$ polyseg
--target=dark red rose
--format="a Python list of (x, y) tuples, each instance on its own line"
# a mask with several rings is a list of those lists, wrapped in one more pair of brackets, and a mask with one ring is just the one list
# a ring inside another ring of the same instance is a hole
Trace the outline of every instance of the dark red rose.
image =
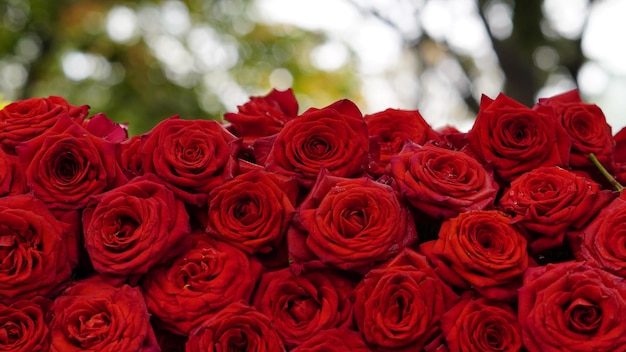
[(254, 352), (280, 352), (285, 350), (281, 340), (270, 319), (253, 308), (236, 301), (210, 317), (193, 330), (186, 345), (186, 352), (202, 352), (206, 351), (225, 352), (231, 351)]
[(462, 150), (466, 147), (468, 143), (467, 138), (467, 132), (463, 132), (459, 131), (456, 127), (450, 125), (446, 125), (436, 130), (436, 132), (439, 136), (441, 140), (447, 143), (452, 146), (456, 150)]
[(435, 273), (429, 265), (427, 259), (418, 253), (406, 249), (395, 258), (381, 267), (373, 269), (366, 274), (354, 291), (354, 319), (365, 340), (377, 351), (413, 351), (434, 350), (441, 342), (440, 317), (456, 303), (458, 296)]
[(225, 243), (211, 239), (202, 234), (193, 234), (194, 243), (193, 248), (179, 255), (172, 263), (154, 268), (144, 279), (143, 284), (144, 294), (149, 311), (158, 319), (158, 325), (170, 331), (183, 335), (188, 335), (191, 329), (229, 304), (239, 300), (249, 302), (256, 284), (261, 274), (262, 267), (259, 261), (236, 248)]
[(45, 352), (49, 351), (49, 334), (47, 312), (52, 301), (42, 297), (36, 297), (30, 300), (20, 300), (8, 305), (0, 302), (0, 351), (25, 352)]
[(587, 158), (592, 152), (600, 162), (608, 168), (612, 163), (615, 147), (611, 127), (607, 122), (602, 110), (596, 104), (585, 104), (582, 100), (577, 89), (552, 97), (540, 99), (533, 109), (556, 118), (566, 130), (572, 141), (569, 165), (575, 168), (583, 168), (594, 167)]
[(506, 181), (510, 181), (523, 173), (542, 166), (568, 166), (571, 144), (571, 140), (566, 131), (554, 117), (537, 112), (504, 95), (500, 94), (494, 101), (484, 95), (475, 122), (467, 137), (471, 150), (483, 164), (491, 164), (497, 176)]
[(500, 209), (513, 216), (512, 222), (524, 229), (523, 235), (527, 238), (531, 252), (539, 252), (562, 245), (564, 237), (566, 231), (582, 228), (596, 215), (598, 211), (610, 201), (614, 196), (610, 191), (601, 189), (600, 185), (587, 178), (558, 167), (540, 167), (522, 175), (512, 182), (510, 188), (505, 191), (498, 205)]
[(615, 144), (614, 161), (618, 163), (626, 163), (626, 126), (619, 131), (615, 134), (614, 139)]
[(529, 268), (524, 277), (524, 285), (519, 291), (519, 300), (518, 317), (522, 328), (524, 345), (529, 352), (586, 351), (626, 351), (626, 286), (624, 280), (601, 269), (589, 266), (583, 262), (564, 262), (540, 267)]
[(174, 194), (158, 179), (151, 174), (136, 178), (124, 185), (96, 197), (84, 211), (82, 217), (84, 232), (85, 246), (95, 270), (100, 273), (119, 277), (143, 275), (152, 267), (174, 257), (187, 249), (190, 242), (188, 235), (190, 231), (189, 217), (181, 200), (175, 198)]
[(461, 300), (441, 317), (441, 327), (446, 340), (449, 351), (454, 352), (466, 351), (471, 352), (506, 351), (516, 352), (522, 350), (522, 338), (521, 329), (515, 311), (508, 305), (494, 301), (490, 301), (484, 298), (476, 298), (466, 293)]
[(375, 137), (375, 142), (379, 145), (380, 159), (377, 169), (370, 171), (375, 174), (382, 174), (392, 155), (398, 154), (402, 149), (405, 143), (410, 141), (420, 145), (433, 140), (439, 140), (439, 136), (424, 119), (417, 110), (408, 110), (388, 109), (380, 112), (363, 116), (368, 128), (369, 137)]
[(22, 299), (28, 299), (38, 296), (54, 297), (68, 284), (71, 276), (71, 270), (68, 258), (68, 250), (65, 241), (65, 227), (52, 214), (42, 202), (29, 195), (17, 195), (13, 196), (0, 197), (0, 302), (6, 304)]
[(399, 252), (402, 248), (410, 245), (417, 240), (415, 225), (408, 209), (399, 199), (391, 187), (366, 178), (349, 179), (320, 174), (320, 178), (307, 197), (300, 206), (295, 217), (295, 226), (290, 227), (287, 240), (292, 268), (297, 272), (306, 268), (318, 266), (322, 263), (342, 269), (364, 273), (376, 264), (390, 258)]
[(473, 288), (486, 298), (498, 300), (514, 300), (523, 275), (529, 264), (529, 258), (526, 248), (526, 240), (522, 235), (513, 225), (509, 224), (511, 218), (498, 211), (473, 211), (461, 213), (457, 217), (446, 220), (442, 223), (437, 240), (426, 242), (421, 245), (420, 249), (431, 261), (440, 277), (450, 285), (464, 289)]
[(85, 105), (79, 106), (70, 105), (63, 97), (51, 96), (47, 98), (33, 98), (14, 102), (9, 104), (0, 110), (0, 144), (5, 151), (10, 154), (15, 154), (14, 148), (22, 142), (27, 141), (41, 134), (46, 131), (54, 125), (60, 117), (69, 117), (76, 123), (80, 124), (88, 114), (89, 106)]
[(250, 97), (249, 101), (242, 105), (238, 106), (238, 112), (229, 112), (224, 114), (224, 119), (231, 123), (230, 129), (237, 137), (250, 137), (247, 139), (255, 139), (259, 137), (272, 135), (277, 133), (283, 128), (284, 124), (297, 116), (299, 107), (295, 96), (291, 88), (284, 91), (273, 89), (268, 95), (261, 97)]
[(187, 337), (185, 336), (179, 335), (163, 329), (159, 329), (157, 326), (154, 330), (158, 344), (162, 352), (185, 352), (185, 345), (187, 341)]
[(623, 245), (626, 238), (626, 194), (622, 193), (619, 198), (614, 200), (599, 212), (595, 218), (584, 228), (576, 234), (580, 237), (580, 253), (581, 259), (585, 260), (589, 265), (598, 266), (612, 273), (621, 277), (626, 277), (626, 246)]
[(127, 124), (120, 124), (116, 123), (110, 119), (103, 113), (99, 113), (82, 122), (83, 123), (83, 127), (93, 135), (114, 143), (119, 143), (125, 141), (128, 137), (128, 128)]
[(15, 156), (7, 153), (0, 148), (0, 197), (8, 195), (23, 194), (27, 192), (26, 179), (19, 163), (19, 159)]
[(293, 274), (289, 268), (266, 273), (262, 276), (253, 298), (253, 305), (257, 310), (270, 318), (287, 347), (293, 347), (301, 344), (313, 338), (327, 329), (343, 327), (349, 327), (352, 322), (352, 304), (349, 299), (355, 284), (346, 278), (329, 270), (322, 270), (307, 272), (297, 276)]
[(211, 235), (251, 254), (259, 252), (266, 253), (277, 249), (283, 241), (288, 227), (295, 210), (294, 206), (298, 192), (298, 186), (295, 180), (266, 172), (253, 170), (229, 180), (211, 191), (209, 198), (207, 232)]
[(311, 338), (300, 345), (290, 350), (292, 352), (324, 352), (328, 351), (341, 352), (370, 352), (370, 350), (362, 338), (360, 333), (346, 328), (323, 330)]
[(53, 316), (50, 324), (51, 346), (50, 351), (56, 352), (93, 351), (110, 352), (129, 351), (156, 352), (160, 350), (150, 323), (150, 317), (145, 305), (140, 288), (127, 285), (118, 287), (112, 286), (97, 276), (76, 282), (71, 286), (60, 296), (55, 299), (52, 309)]
[(156, 174), (168, 184), (179, 198), (188, 204), (201, 206), (206, 204), (208, 193), (215, 187), (233, 176), (236, 163), (234, 158), (240, 147), (240, 141), (216, 121), (208, 120), (184, 120), (174, 116), (159, 123), (152, 130), (145, 134), (141, 143), (141, 161), (144, 172)]
[(327, 169), (331, 175), (342, 177), (349, 177), (359, 175), (366, 171), (368, 163), (369, 138), (367, 132), (367, 126), (357, 106), (349, 100), (342, 100), (321, 109), (311, 108), (300, 116), (288, 122), (280, 132), (270, 140), (259, 140), (255, 145), (255, 153), (268, 148), (262, 145), (271, 143), (271, 148), (268, 155), (256, 155), (257, 161), (265, 166), (268, 171), (287, 176), (297, 177), (305, 187), (310, 188), (315, 181), (321, 168)]
[(391, 174), (398, 184), (401, 193), (411, 205), (432, 217), (439, 219), (451, 218), (462, 212), (492, 208), (499, 187), (493, 178), (493, 174), (485, 169), (478, 161), (463, 152), (446, 149), (430, 144), (423, 145), (407, 144), (399, 155), (391, 157), (390, 170)]
[(117, 151), (117, 145), (92, 135), (67, 117), (58, 119), (56, 124), (37, 137), (21, 144), (16, 148), (17, 154), (26, 176), (28, 186), (37, 198), (41, 199), (50, 209), (67, 210), (81, 209), (89, 202), (89, 197), (125, 183), (126, 179), (116, 161)]

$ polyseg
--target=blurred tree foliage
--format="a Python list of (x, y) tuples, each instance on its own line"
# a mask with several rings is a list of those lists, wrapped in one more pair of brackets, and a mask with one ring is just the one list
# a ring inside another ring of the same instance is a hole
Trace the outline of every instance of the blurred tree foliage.
[[(324, 105), (342, 98), (348, 98), (360, 103), (362, 99), (354, 52), (338, 70), (325, 71), (315, 67), (311, 61), (310, 52), (327, 40), (324, 33), (304, 30), (299, 28), (261, 23), (255, 16), (252, 0), (149, 0), (131, 1), (109, 0), (0, 0), (0, 91), (8, 101), (37, 96), (60, 95), (75, 104), (90, 104), (92, 113), (103, 112), (118, 122), (129, 122), (131, 135), (144, 132), (164, 118), (176, 114), (184, 118), (221, 118), (224, 112), (233, 108), (233, 101), (242, 102), (248, 95), (264, 95), (274, 86), (292, 86), (303, 108)], [(536, 94), (555, 74), (566, 75), (573, 83), (585, 59), (581, 50), (580, 37), (565, 37), (548, 28), (542, 0), (476, 0), (478, 14), (485, 27), (505, 81), (503, 91), (523, 103), (532, 106)], [(477, 110), (481, 94), (477, 94), (479, 59), (456, 49), (444, 40), (432, 38), (424, 28), (407, 34), (394, 17), (394, 6), (402, 3), (420, 24), (421, 11), (430, 0), (412, 1), (395, 0), (388, 3), (353, 0), (352, 4), (367, 16), (373, 16), (395, 28), (403, 36), (405, 48), (418, 64), (417, 81), (443, 58), (451, 58), (458, 64), (464, 76), (455, 87), (470, 112)], [(489, 12), (497, 6), (509, 12), (512, 29), (505, 37), (491, 31)], [(546, 48), (559, 53), (556, 63), (548, 67), (536, 64), (537, 51)]]
[[(144, 132), (166, 117), (177, 114), (184, 118), (221, 118), (229, 100), (255, 95), (266, 95), (276, 82), (292, 86), (295, 92), (307, 92), (297, 97), (302, 104), (325, 104), (346, 96), (359, 101), (359, 86), (350, 64), (332, 72), (318, 70), (310, 63), (309, 52), (325, 40), (324, 35), (290, 27), (266, 25), (256, 22), (249, 10), (249, 0), (121, 1), (93, 0), (0, 0), (0, 92), (4, 92), (5, 99), (14, 100), (37, 96), (60, 95), (74, 104), (90, 104), (92, 113), (103, 112), (118, 122), (129, 122), (131, 135)], [(66, 70), (75, 73), (68, 78)], [(117, 22), (110, 18), (115, 15), (119, 17)]]

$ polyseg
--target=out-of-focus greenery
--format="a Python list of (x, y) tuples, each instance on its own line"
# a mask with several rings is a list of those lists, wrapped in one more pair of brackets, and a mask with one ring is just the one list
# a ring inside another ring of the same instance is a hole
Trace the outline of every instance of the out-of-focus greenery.
[[(266, 95), (277, 83), (293, 87), (302, 106), (330, 103), (342, 97), (360, 101), (359, 85), (350, 60), (339, 69), (329, 72), (315, 68), (310, 61), (309, 52), (326, 40), (322, 34), (291, 27), (266, 25), (256, 21), (249, 0), (122, 1), (92, 0), (0, 0), (0, 91), (10, 100), (53, 95), (64, 96), (71, 104), (89, 104), (91, 113), (104, 112), (117, 122), (129, 122), (131, 135), (144, 132), (166, 117), (177, 114), (184, 118), (206, 118), (221, 119), (231, 101), (243, 102), (248, 95)], [(110, 28), (119, 22), (110, 20), (114, 15), (136, 24), (134, 28)], [(68, 78), (67, 70), (76, 72)], [(75, 64), (81, 67), (62, 67)], [(109, 35), (117, 30), (119, 35)]]

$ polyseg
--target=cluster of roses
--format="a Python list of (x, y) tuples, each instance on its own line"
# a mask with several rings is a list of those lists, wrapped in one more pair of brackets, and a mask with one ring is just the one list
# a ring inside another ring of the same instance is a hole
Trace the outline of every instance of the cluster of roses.
[(626, 197), (613, 190), (590, 158), (622, 181), (626, 180), (626, 131), (613, 135), (599, 107), (582, 102), (576, 90), (542, 100), (531, 109), (501, 94), (494, 100), (484, 97), (473, 128), (467, 134), (450, 127), (434, 131), (416, 111), (390, 109), (366, 116), (348, 99), (298, 114), (298, 103), (292, 91), (273, 91), (264, 97), (253, 97), (235, 113), (226, 113), (227, 124), (206, 120), (165, 119), (147, 133), (129, 138), (125, 128), (99, 113), (88, 118), (88, 106), (72, 106), (60, 97), (35, 98), (8, 104), (0, 113), (0, 349), (19, 351), (435, 351), (624, 351), (626, 346)]

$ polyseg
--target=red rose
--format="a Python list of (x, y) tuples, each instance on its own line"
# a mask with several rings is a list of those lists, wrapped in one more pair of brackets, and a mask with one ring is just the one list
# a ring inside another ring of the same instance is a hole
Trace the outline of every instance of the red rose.
[(572, 141), (569, 165), (575, 168), (581, 168), (594, 167), (587, 158), (592, 152), (600, 162), (608, 168), (612, 163), (615, 147), (611, 127), (607, 122), (602, 110), (595, 104), (585, 104), (582, 100), (577, 89), (553, 97), (540, 99), (533, 109), (554, 117), (565, 129)]
[(523, 173), (542, 166), (568, 166), (571, 140), (566, 131), (555, 118), (530, 109), (512, 99), (501, 94), (493, 101), (484, 95), (474, 125), (467, 135), (469, 146), (483, 164), (490, 164), (498, 176), (505, 181), (510, 181)]
[(0, 144), (5, 151), (11, 154), (15, 154), (14, 149), (20, 143), (31, 139), (41, 134), (53, 126), (60, 117), (69, 117), (79, 124), (81, 123), (88, 113), (89, 106), (85, 105), (79, 106), (74, 106), (68, 103), (65, 99), (55, 96), (51, 96), (47, 98), (34, 98), (13, 102), (0, 110)]
[(401, 192), (411, 205), (432, 217), (442, 219), (454, 217), (460, 213), (472, 210), (481, 210), (493, 207), (498, 188), (492, 174), (486, 170), (478, 161), (463, 152), (446, 149), (430, 144), (422, 146), (407, 144), (399, 155), (391, 157), (391, 174), (397, 182)]
[(21, 352), (47, 352), (49, 349), (49, 334), (47, 314), (48, 309), (52, 302), (42, 297), (37, 297), (30, 300), (21, 300), (8, 305), (0, 302), (0, 350), (4, 351)]
[(201, 206), (206, 203), (208, 192), (232, 176), (236, 165), (234, 157), (237, 153), (240, 145), (235, 137), (216, 121), (208, 120), (184, 120), (174, 116), (159, 123), (143, 137), (141, 144), (142, 167), (145, 173), (154, 173), (166, 182), (180, 199), (191, 205)]
[(65, 228), (52, 214), (42, 202), (29, 195), (14, 195), (0, 198), (0, 302), (6, 304), (22, 299), (29, 299), (36, 296), (45, 296), (51, 298), (61, 291), (69, 282), (71, 274), (67, 245), (65, 241)]
[(522, 277), (529, 264), (529, 258), (526, 248), (526, 241), (522, 235), (514, 226), (509, 224), (511, 218), (498, 211), (472, 211), (459, 214), (456, 218), (445, 220), (441, 226), (438, 240), (426, 242), (420, 246), (420, 250), (432, 261), (439, 276), (450, 285), (466, 289), (473, 288), (486, 298), (498, 300), (514, 300)]
[(477, 352), (500, 351), (520, 351), (522, 347), (521, 329), (515, 311), (509, 306), (500, 302), (490, 301), (484, 298), (474, 298), (467, 293), (464, 298), (441, 317), (441, 327), (450, 352), (473, 351)]
[(295, 180), (262, 171), (253, 170), (232, 179), (213, 189), (209, 196), (208, 219), (207, 232), (211, 235), (251, 254), (258, 252), (267, 253), (277, 249), (282, 243), (291, 219), (295, 211), (294, 206), (298, 192), (298, 186)]
[(566, 231), (581, 228), (587, 224), (607, 202), (613, 198), (613, 194), (607, 190), (602, 190), (600, 185), (587, 178), (558, 167), (540, 167), (522, 175), (512, 182), (510, 187), (503, 195), (498, 205), (500, 209), (513, 216), (512, 222), (523, 228), (531, 251), (538, 252), (562, 245), (564, 237)]
[(615, 148), (614, 157), (614, 161), (618, 163), (626, 163), (626, 126), (619, 131), (615, 134), (614, 138)]
[(626, 277), (626, 248), (624, 245), (624, 239), (626, 239), (626, 194), (622, 193), (620, 197), (614, 200), (607, 206), (599, 212), (595, 218), (584, 228), (577, 234), (580, 238), (580, 253), (581, 258), (591, 265), (600, 267), (614, 274), (622, 277)]
[(26, 181), (18, 159), (16, 156), (8, 154), (0, 148), (0, 197), (2, 196), (18, 194), (23, 194), (27, 192)]
[(97, 276), (80, 281), (71, 286), (60, 296), (55, 299), (52, 309), (53, 316), (50, 324), (51, 346), (50, 351), (56, 352), (93, 351), (109, 352), (130, 351), (155, 352), (160, 350), (150, 323), (150, 316), (146, 308), (140, 289), (126, 285), (119, 287), (112, 286)]
[(370, 352), (370, 350), (364, 341), (359, 332), (354, 331), (346, 328), (323, 330), (300, 345), (290, 350), (292, 352), (324, 352), (328, 351), (341, 352)]
[(149, 311), (159, 320), (159, 326), (178, 334), (188, 335), (191, 329), (229, 304), (240, 300), (249, 302), (256, 284), (261, 274), (262, 267), (258, 260), (250, 257), (245, 253), (225, 243), (213, 240), (199, 234), (194, 234), (194, 244), (193, 248), (179, 255), (172, 263), (154, 268), (144, 279), (143, 284), (144, 294)]
[(379, 146), (380, 158), (377, 169), (372, 171), (375, 174), (382, 174), (392, 155), (398, 154), (401, 150), (405, 143), (410, 141), (420, 145), (433, 140), (439, 140), (439, 136), (424, 119), (417, 110), (408, 110), (388, 109), (381, 112), (365, 115), (364, 118), (368, 128), (369, 136), (376, 138), (376, 141)]
[(626, 286), (624, 280), (598, 268), (591, 267), (582, 262), (565, 262), (538, 267), (529, 268), (524, 278), (524, 285), (519, 291), (519, 300), (518, 317), (522, 328), (524, 345), (529, 352), (539, 351), (543, 352), (572, 351), (626, 351)]
[(236, 301), (210, 317), (193, 330), (186, 345), (186, 352), (200, 352), (207, 351), (224, 352), (233, 351), (256, 352), (280, 352), (285, 350), (281, 340), (270, 319), (253, 308)]
[(249, 139), (272, 135), (277, 133), (283, 128), (284, 124), (297, 116), (298, 112), (298, 103), (294, 94), (291, 88), (284, 91), (273, 89), (268, 95), (261, 97), (250, 97), (249, 101), (242, 105), (238, 106), (238, 113), (229, 112), (224, 114), (224, 119), (232, 124), (229, 129), (238, 137), (250, 137)]
[(292, 273), (289, 268), (266, 273), (262, 276), (253, 298), (253, 306), (271, 319), (287, 347), (293, 347), (301, 344), (311, 339), (327, 329), (343, 327), (350, 327), (352, 320), (352, 304), (349, 299), (354, 285), (351, 281), (329, 270), (322, 270), (307, 272), (297, 276)]
[(66, 117), (59, 119), (55, 125), (47, 130), (41, 135), (19, 145), (16, 150), (27, 179), (27, 184), (37, 198), (41, 199), (50, 209), (67, 210), (82, 209), (88, 202), (90, 196), (99, 194), (126, 182), (126, 179), (118, 165), (116, 159), (117, 154), (116, 145), (107, 141), (92, 135)]
[(140, 152), (142, 140), (142, 135), (136, 135), (120, 143), (120, 152), (119, 163), (122, 170), (125, 175), (129, 180), (138, 176), (143, 175), (144, 171), (143, 170)]
[[(267, 170), (283, 175), (297, 177), (305, 187), (310, 188), (315, 181), (321, 168), (328, 170), (331, 175), (342, 177), (349, 177), (358, 175), (366, 171), (368, 163), (369, 138), (367, 132), (367, 126), (357, 106), (349, 100), (342, 100), (321, 109), (311, 108), (300, 116), (288, 122), (280, 132), (269, 140), (259, 140), (255, 145), (256, 160), (265, 166)], [(267, 143), (272, 143), (271, 148), (268, 155), (258, 155), (259, 151), (267, 149)]]
[(145, 274), (152, 267), (174, 257), (188, 248), (190, 227), (189, 218), (182, 201), (175, 198), (174, 194), (153, 175), (147, 175), (133, 179), (124, 185), (96, 197), (88, 207), (84, 210), (82, 220), (84, 231), (85, 246), (96, 272), (119, 277)]
[(377, 351), (411, 351), (434, 350), (441, 342), (440, 317), (454, 305), (459, 298), (445, 283), (441, 281), (430, 267), (426, 258), (410, 250), (404, 250), (396, 258), (379, 268), (373, 269), (366, 274), (354, 291), (354, 315), (355, 321), (365, 340)]
[(307, 267), (317, 267), (322, 263), (342, 269), (364, 273), (376, 264), (392, 257), (402, 249), (417, 240), (415, 225), (408, 209), (399, 199), (391, 187), (366, 178), (349, 179), (320, 174), (320, 178), (307, 197), (300, 206), (295, 216), (296, 224), (289, 229), (287, 242), (293, 269), (297, 272)]
[(116, 123), (110, 119), (103, 113), (98, 113), (83, 122), (83, 127), (93, 135), (114, 143), (119, 143), (125, 141), (128, 137), (128, 128), (127, 124), (120, 124)]

